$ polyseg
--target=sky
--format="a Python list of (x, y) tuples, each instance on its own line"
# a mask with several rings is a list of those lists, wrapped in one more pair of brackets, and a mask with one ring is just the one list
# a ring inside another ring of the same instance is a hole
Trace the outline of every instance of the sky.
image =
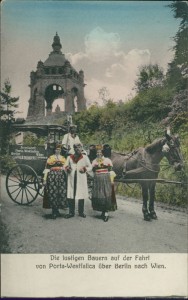
[(173, 49), (174, 43), (173, 38), (178, 30), (179, 24), (169, 7), (165, 6), (172, 1), (85, 1), (23, 0), (4, 0), (1, 5), (1, 86), (8, 77), (12, 85), (12, 96), (19, 97), (19, 117), (26, 117), (30, 95), (30, 71), (35, 71), (39, 60), (44, 62), (48, 57), (52, 49), (53, 38), (57, 32), (60, 38), (62, 46), (62, 52), (76, 70), (83, 69), (85, 77), (85, 95), (88, 105), (96, 101), (100, 101), (98, 91), (105, 86), (109, 92), (109, 97), (115, 101), (125, 101), (134, 95), (134, 84), (141, 66), (151, 63), (157, 63), (166, 72), (168, 63), (173, 59)]

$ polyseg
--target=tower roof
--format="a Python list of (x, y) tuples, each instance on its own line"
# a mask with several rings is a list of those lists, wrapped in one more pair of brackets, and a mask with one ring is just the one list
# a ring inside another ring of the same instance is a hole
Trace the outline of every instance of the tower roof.
[(59, 35), (58, 37), (57, 31), (55, 37), (54, 35), (52, 46), (53, 50), (49, 55), (49, 56), (45, 62), (44, 61), (44, 66), (63, 66), (65, 62), (65, 56), (61, 51), (62, 46), (60, 40)]
[(56, 31), (56, 35), (54, 37), (52, 47), (55, 53), (56, 51), (57, 53), (60, 52), (60, 51), (62, 47), (61, 42), (60, 44), (60, 39)]

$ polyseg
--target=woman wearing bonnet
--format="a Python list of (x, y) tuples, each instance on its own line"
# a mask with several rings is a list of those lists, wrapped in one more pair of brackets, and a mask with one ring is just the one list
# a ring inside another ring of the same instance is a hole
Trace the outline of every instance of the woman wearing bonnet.
[(103, 156), (103, 149), (102, 145), (98, 145), (96, 146), (97, 154), (97, 158), (92, 162), (92, 166), (94, 174), (93, 186), (92, 197), (92, 204), (93, 210), (100, 211), (102, 212), (101, 217), (104, 221), (105, 222), (107, 222), (109, 218), (108, 212), (117, 210), (117, 206), (115, 194), (113, 181), (114, 181), (115, 174), (112, 168), (113, 168), (112, 161), (108, 158)]
[(52, 213), (51, 218), (54, 219), (61, 216), (59, 210), (59, 208), (64, 209), (67, 207), (67, 200), (66, 196), (67, 192), (67, 183), (66, 174), (63, 167), (66, 161), (65, 157), (61, 155), (60, 156), (61, 150), (61, 146), (60, 144), (56, 144), (54, 154), (50, 156), (47, 160), (46, 167), (43, 173), (44, 174), (43, 183), (45, 185), (43, 203), (43, 208), (52, 208)]

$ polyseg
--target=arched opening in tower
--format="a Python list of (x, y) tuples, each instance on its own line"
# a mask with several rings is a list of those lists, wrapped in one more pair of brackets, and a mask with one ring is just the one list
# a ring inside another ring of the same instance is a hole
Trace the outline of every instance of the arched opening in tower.
[(62, 87), (60, 85), (56, 84), (52, 84), (48, 86), (45, 91), (46, 109), (46, 114), (47, 116), (52, 114), (53, 113), (59, 113), (65, 110), (65, 101), (63, 97), (64, 93), (64, 91)]
[(62, 98), (58, 98), (54, 100), (52, 108), (52, 113), (59, 113), (65, 111), (65, 100)]

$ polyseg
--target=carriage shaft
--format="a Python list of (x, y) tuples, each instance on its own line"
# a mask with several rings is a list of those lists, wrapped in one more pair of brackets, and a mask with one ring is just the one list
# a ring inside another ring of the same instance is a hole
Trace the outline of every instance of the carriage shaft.
[(188, 183), (184, 183), (177, 181), (173, 181), (162, 179), (125, 179), (121, 178), (119, 179), (115, 179), (115, 182), (130, 183), (137, 183), (146, 182), (167, 183), (180, 184), (183, 185), (181, 184), (186, 184)]

